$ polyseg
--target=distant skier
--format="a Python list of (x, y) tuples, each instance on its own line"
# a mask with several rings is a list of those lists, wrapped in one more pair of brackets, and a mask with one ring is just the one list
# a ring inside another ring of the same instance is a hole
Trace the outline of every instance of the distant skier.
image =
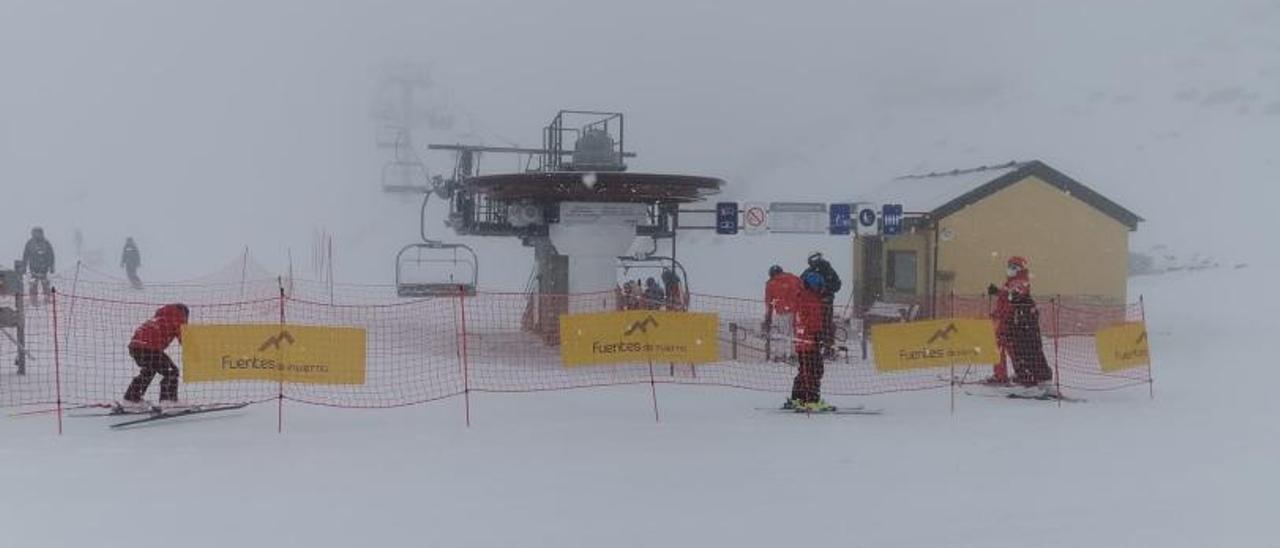
[(127, 388), (122, 401), (115, 404), (118, 410), (137, 412), (146, 410), (151, 407), (142, 399), (156, 374), (161, 375), (160, 404), (161, 409), (181, 406), (178, 401), (179, 369), (164, 351), (175, 339), (181, 345), (181, 329), (189, 320), (189, 308), (184, 304), (176, 303), (159, 307), (152, 318), (137, 328), (128, 346), (129, 352), (140, 371)]
[(665, 290), (660, 286), (655, 278), (651, 277), (646, 279), (643, 294), (645, 309), (654, 310), (662, 309), (665, 295)]
[[(798, 294), (803, 288), (803, 284), (798, 276), (787, 272), (779, 265), (772, 265), (768, 271), (768, 280), (765, 285), (765, 316), (760, 328), (768, 346), (767, 353), (772, 354), (772, 345), (774, 326), (789, 339), (793, 330), (794, 313)], [(790, 353), (784, 350), (779, 357), (785, 357)]]
[(125, 269), (130, 282), (135, 289), (142, 289), (142, 282), (136, 273), (141, 264), (140, 252), (133, 238), (128, 236), (122, 252), (121, 265)]
[(1043, 343), (1039, 323), (1039, 313), (1035, 302), (1031, 295), (1030, 276), (1027, 259), (1016, 255), (1008, 260), (1006, 272), (1007, 278), (1003, 286), (998, 288), (993, 284), (988, 287), (988, 293), (995, 296), (995, 304), (991, 316), (996, 326), (996, 334), (1001, 358), (990, 381), (996, 383), (1007, 382), (1006, 356), (1011, 362), (1015, 373), (1013, 381), (1022, 386), (1040, 386), (1048, 392), (1056, 393), (1048, 382), (1054, 377), (1043, 352)]
[(797, 292), (795, 303), (794, 343), (799, 365), (793, 384), (791, 399), (784, 403), (783, 408), (806, 412), (818, 412), (832, 411), (836, 408), (820, 398), (821, 379), (824, 373), (823, 350), (823, 338), (825, 330), (823, 325), (824, 305), (822, 298), (825, 282), (822, 276), (815, 272), (808, 272), (801, 277), (803, 289)]
[(662, 280), (665, 290), (665, 302), (667, 310), (676, 311), (685, 311), (688, 307), (688, 295), (684, 289), (679, 276), (675, 273), (673, 269), (667, 268), (662, 271)]
[(49, 275), (55, 273), (55, 259), (54, 250), (51, 244), (45, 237), (43, 229), (35, 226), (31, 231), (31, 237), (25, 245), (23, 256), (24, 268), (31, 274), (30, 299), (33, 305), (40, 305), (39, 294), (41, 290), (47, 296), (50, 290)]
[(841, 279), (830, 263), (826, 260), (821, 252), (813, 252), (807, 259), (808, 267), (801, 276), (803, 280), (808, 273), (816, 273), (822, 277), (823, 283), (820, 295), (823, 304), (822, 311), (822, 341), (824, 345), (824, 353), (830, 354), (834, 352), (834, 338), (835, 334), (833, 322), (834, 310), (834, 299), (836, 294), (842, 287)]

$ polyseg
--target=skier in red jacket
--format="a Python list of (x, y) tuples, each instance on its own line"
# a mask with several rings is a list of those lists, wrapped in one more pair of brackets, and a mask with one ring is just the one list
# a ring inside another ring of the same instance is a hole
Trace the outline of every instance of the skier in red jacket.
[(793, 331), (795, 301), (802, 288), (802, 283), (799, 277), (785, 271), (780, 265), (773, 265), (768, 272), (769, 277), (765, 287), (765, 316), (760, 329), (766, 341), (766, 353), (771, 359), (775, 357), (786, 359), (790, 353), (784, 349), (775, 355), (772, 346), (774, 338), (775, 316), (777, 332), (784, 334), (783, 340), (789, 339)]
[(1011, 362), (1015, 371), (1015, 383), (1026, 386), (1034, 386), (1052, 380), (1052, 372), (1043, 353), (1038, 310), (1032, 297), (1028, 260), (1019, 256), (1013, 256), (1007, 262), (1007, 278), (1003, 287), (989, 286), (988, 293), (994, 295), (996, 301), (991, 316), (995, 323), (997, 340), (1000, 352), (1000, 362), (995, 365), (992, 382), (1006, 384), (1009, 380), (1005, 364), (1006, 359)]
[(141, 371), (131, 382), (124, 395), (123, 401), (117, 403), (117, 409), (127, 411), (142, 411), (151, 407), (142, 399), (156, 374), (161, 375), (160, 407), (178, 406), (179, 369), (164, 351), (176, 339), (181, 345), (181, 328), (188, 322), (189, 310), (185, 304), (176, 303), (159, 307), (153, 317), (137, 328), (128, 346), (129, 353)]
[(794, 324), (795, 351), (798, 357), (799, 367), (793, 383), (791, 398), (782, 408), (805, 412), (817, 412), (834, 411), (835, 407), (822, 400), (820, 396), (821, 380), (824, 372), (823, 351), (825, 344), (824, 278), (816, 272), (808, 272), (801, 278), (804, 287), (797, 292), (794, 304), (795, 315)]

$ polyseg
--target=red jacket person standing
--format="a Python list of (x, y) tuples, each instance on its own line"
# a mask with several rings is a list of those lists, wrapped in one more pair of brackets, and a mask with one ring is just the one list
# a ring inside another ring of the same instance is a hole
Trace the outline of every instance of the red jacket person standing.
[(129, 353), (140, 370), (127, 388), (122, 402), (118, 403), (117, 407), (124, 410), (143, 410), (149, 407), (142, 399), (156, 374), (161, 375), (160, 403), (162, 407), (176, 405), (178, 399), (179, 369), (164, 351), (175, 339), (181, 344), (181, 328), (188, 322), (189, 310), (185, 304), (176, 303), (160, 307), (153, 317), (137, 328), (128, 346)]
[(1028, 262), (1024, 257), (1014, 256), (1007, 261), (1007, 278), (1003, 287), (997, 288), (993, 285), (987, 290), (997, 298), (992, 314), (996, 329), (997, 342), (1000, 348), (1001, 362), (995, 366), (995, 380), (1001, 380), (1006, 375), (1004, 362), (1006, 355), (1012, 363), (1015, 374), (1014, 382), (1026, 386), (1034, 386), (1052, 380), (1052, 372), (1043, 353), (1043, 345), (1039, 323), (1039, 312), (1032, 296)]
[(782, 408), (805, 412), (817, 412), (832, 411), (836, 408), (822, 400), (820, 396), (821, 380), (824, 374), (823, 351), (825, 344), (825, 319), (823, 293), (824, 278), (819, 274), (811, 271), (802, 275), (803, 288), (796, 295), (794, 306), (795, 313), (794, 328), (795, 350), (797, 354), (799, 366), (793, 385), (791, 398)]

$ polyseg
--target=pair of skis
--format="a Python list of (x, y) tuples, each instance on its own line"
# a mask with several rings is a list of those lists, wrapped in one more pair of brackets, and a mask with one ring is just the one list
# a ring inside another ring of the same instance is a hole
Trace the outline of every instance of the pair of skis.
[(96, 408), (106, 408), (106, 412), (78, 413), (70, 414), (71, 417), (138, 417), (121, 422), (111, 424), (110, 428), (118, 428), (188, 416), (241, 409), (249, 405), (248, 401), (242, 403), (227, 403), (196, 405), (172, 409), (164, 409), (157, 407), (134, 411), (127, 411), (117, 408), (110, 404), (89, 404), (80, 407), (81, 409)]
[(835, 407), (829, 410), (821, 411), (811, 411), (791, 409), (776, 407), (757, 407), (756, 410), (785, 414), (800, 415), (881, 415), (885, 411), (882, 409), (869, 409), (862, 405), (855, 405), (853, 406), (847, 406)]
[(1025, 387), (1010, 383), (990, 383), (978, 380), (970, 380), (965, 377), (954, 377), (949, 379), (945, 376), (939, 375), (939, 380), (950, 382), (961, 387), (964, 393), (970, 396), (994, 398), (1048, 401), (1059, 401), (1077, 403), (1087, 402), (1087, 400), (1066, 395), (1058, 391), (1047, 391), (1031, 387)]

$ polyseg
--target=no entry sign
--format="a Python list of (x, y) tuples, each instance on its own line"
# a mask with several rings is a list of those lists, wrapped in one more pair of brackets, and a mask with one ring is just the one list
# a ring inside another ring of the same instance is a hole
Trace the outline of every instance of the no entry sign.
[(768, 222), (768, 207), (766, 203), (748, 202), (743, 204), (743, 231), (745, 234), (756, 235), (766, 233)]

